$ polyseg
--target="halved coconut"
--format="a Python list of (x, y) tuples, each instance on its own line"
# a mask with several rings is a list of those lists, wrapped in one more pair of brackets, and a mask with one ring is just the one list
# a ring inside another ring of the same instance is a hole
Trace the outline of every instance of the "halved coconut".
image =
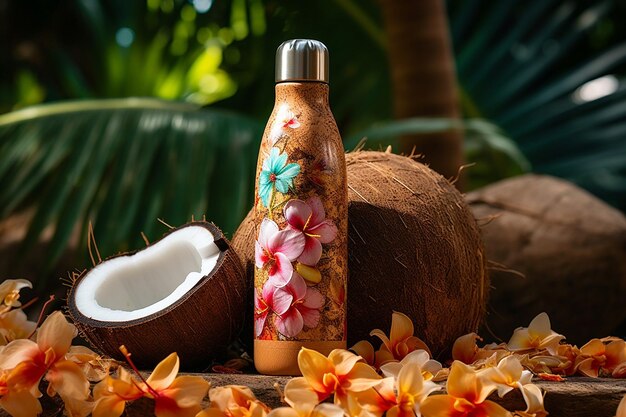
[(169, 232), (160, 240), (137, 252), (118, 255), (108, 259), (81, 275), (73, 284), (68, 294), (68, 310), (75, 323), (95, 349), (115, 358), (123, 359), (118, 346), (125, 345), (133, 355), (133, 360), (141, 367), (152, 367), (172, 352), (177, 352), (181, 358), (181, 365), (188, 369), (199, 369), (208, 365), (217, 354), (221, 353), (241, 330), (245, 311), (245, 274), (240, 261), (221, 231), (213, 224), (205, 222), (192, 222)]

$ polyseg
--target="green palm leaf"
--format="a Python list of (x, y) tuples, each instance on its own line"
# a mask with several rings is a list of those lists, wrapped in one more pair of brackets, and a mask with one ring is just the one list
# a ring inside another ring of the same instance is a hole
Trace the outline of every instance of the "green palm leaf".
[(607, 75), (620, 74), (626, 61), (626, 42), (617, 42), (598, 54), (582, 54), (576, 50), (586, 46), (590, 33), (603, 23), (603, 19), (615, 10), (614, 2), (604, 1), (588, 3), (570, 1), (558, 3), (552, 0), (525, 3), (512, 2), (494, 7), (484, 0), (448, 0), (452, 36), (457, 58), (458, 78), (473, 112), (499, 126), (507, 136), (513, 139), (532, 165), (534, 171), (569, 179), (622, 209), (626, 209), (626, 142), (623, 135), (626, 130), (625, 79), (618, 76), (616, 88), (595, 99), (576, 100), (576, 91), (590, 81)]
[(221, 111), (204, 109), (188, 104), (151, 99), (116, 99), (70, 102), (38, 106), (0, 116), (0, 184), (6, 192), (0, 193), (0, 217), (5, 217), (25, 207), (36, 207), (36, 212), (24, 243), (26, 248), (39, 238), (46, 227), (54, 230), (48, 262), (52, 263), (60, 256), (77, 225), (84, 229), (92, 221), (100, 251), (104, 254), (140, 245), (140, 231), (154, 240), (165, 230), (156, 219), (160, 218), (171, 224), (178, 224), (205, 215), (228, 232), (233, 232), (251, 203), (256, 150), (262, 127), (251, 119)]
[(349, 149), (357, 148), (364, 138), (368, 147), (373, 148), (383, 148), (389, 145), (395, 146), (399, 137), (403, 135), (428, 134), (458, 129), (462, 131), (465, 137), (464, 142), (466, 160), (473, 165), (468, 176), (469, 181), (467, 188), (471, 189), (488, 184), (494, 181), (528, 172), (531, 168), (529, 161), (519, 149), (513, 140), (508, 137), (495, 125), (487, 121), (478, 119), (468, 119), (461, 121), (452, 119), (432, 118), (411, 118), (380, 123), (344, 139), (345, 146)]

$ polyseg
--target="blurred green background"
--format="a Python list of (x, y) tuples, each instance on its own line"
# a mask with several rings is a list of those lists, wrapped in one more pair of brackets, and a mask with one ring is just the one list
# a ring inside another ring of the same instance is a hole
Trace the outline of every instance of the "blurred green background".
[[(274, 101), (274, 53), (279, 43), (292, 38), (314, 38), (325, 42), (331, 53), (331, 105), (348, 149), (354, 148), (364, 136), (368, 138), (367, 147), (377, 148), (395, 144), (400, 134), (447, 131), (456, 125), (451, 120), (426, 118), (394, 120), (386, 31), (379, 3), (373, 0), (326, 0), (303, 2), (269, 0), (116, 0), (18, 1), (0, 0), (0, 220), (0, 237), (4, 235), (5, 261), (15, 272), (35, 256), (46, 270), (55, 270), (69, 250), (79, 254), (68, 264), (78, 269), (86, 267), (86, 227), (91, 221), (102, 256), (143, 246), (142, 232), (153, 241), (167, 229), (156, 218), (173, 225), (205, 216), (231, 235), (252, 204), (254, 170), (261, 133)], [(477, 164), (468, 171), (467, 190), (529, 171), (564, 177), (622, 210), (626, 210), (626, 24), (626, 1), (522, 1), (450, 0), (446, 3), (463, 116), (466, 160)]]

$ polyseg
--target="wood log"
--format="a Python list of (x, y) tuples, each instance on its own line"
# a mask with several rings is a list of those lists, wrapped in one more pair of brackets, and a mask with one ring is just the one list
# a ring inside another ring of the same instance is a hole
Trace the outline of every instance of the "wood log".
[[(551, 417), (614, 417), (620, 400), (626, 395), (626, 379), (571, 377), (562, 382), (550, 382), (537, 379), (533, 382), (546, 392), (545, 399), (545, 407)], [(188, 375), (200, 375), (214, 386), (235, 385), (245, 385), (251, 388), (259, 400), (274, 408), (283, 405), (275, 384), (282, 390), (290, 378), (258, 375), (208, 374), (184, 374)], [(146, 398), (127, 405), (126, 417), (142, 417), (153, 416), (154, 403)], [(515, 390), (501, 399), (494, 394), (489, 398), (511, 411), (525, 409), (525, 404), (519, 391)], [(41, 398), (44, 409), (42, 416), (46, 417), (51, 416), (62, 415), (62, 406), (60, 402), (49, 398), (45, 395)], [(2, 411), (0, 417), (9, 415)], [(204, 402), (203, 407), (208, 407), (208, 401)], [(445, 386), (445, 382), (440, 385)]]

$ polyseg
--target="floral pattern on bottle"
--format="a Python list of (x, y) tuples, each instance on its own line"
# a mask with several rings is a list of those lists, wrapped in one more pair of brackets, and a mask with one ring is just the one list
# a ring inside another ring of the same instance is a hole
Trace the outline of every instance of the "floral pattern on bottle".
[(270, 152), (269, 156), (264, 160), (261, 172), (259, 176), (259, 196), (265, 205), (271, 212), (273, 208), (273, 202), (276, 191), (285, 194), (293, 187), (293, 179), (300, 173), (301, 167), (295, 163), (287, 163), (288, 155), (284, 152), (281, 153), (279, 148), (273, 147)]
[[(275, 221), (267, 217), (263, 219), (255, 245), (255, 267), (266, 272), (268, 277), (262, 288), (255, 291), (255, 336), (260, 337), (266, 329), (269, 318), (275, 329), (283, 336), (289, 338), (296, 337), (305, 328), (315, 328), (320, 322), (321, 310), (326, 302), (325, 296), (314, 286), (321, 282), (322, 277), (317, 265), (323, 254), (323, 244), (331, 243), (337, 235), (337, 228), (332, 220), (327, 219), (322, 200), (317, 196), (312, 196), (305, 201), (288, 196), (282, 205), (282, 214), (286, 224), (282, 230)], [(259, 178), (259, 197), (266, 208), (270, 217), (275, 209), (274, 202), (276, 193), (284, 195), (293, 190), (293, 179), (302, 171), (298, 163), (288, 163), (288, 154), (273, 146), (263, 163)], [(291, 119), (283, 124), (284, 128), (297, 128), (300, 123)]]

